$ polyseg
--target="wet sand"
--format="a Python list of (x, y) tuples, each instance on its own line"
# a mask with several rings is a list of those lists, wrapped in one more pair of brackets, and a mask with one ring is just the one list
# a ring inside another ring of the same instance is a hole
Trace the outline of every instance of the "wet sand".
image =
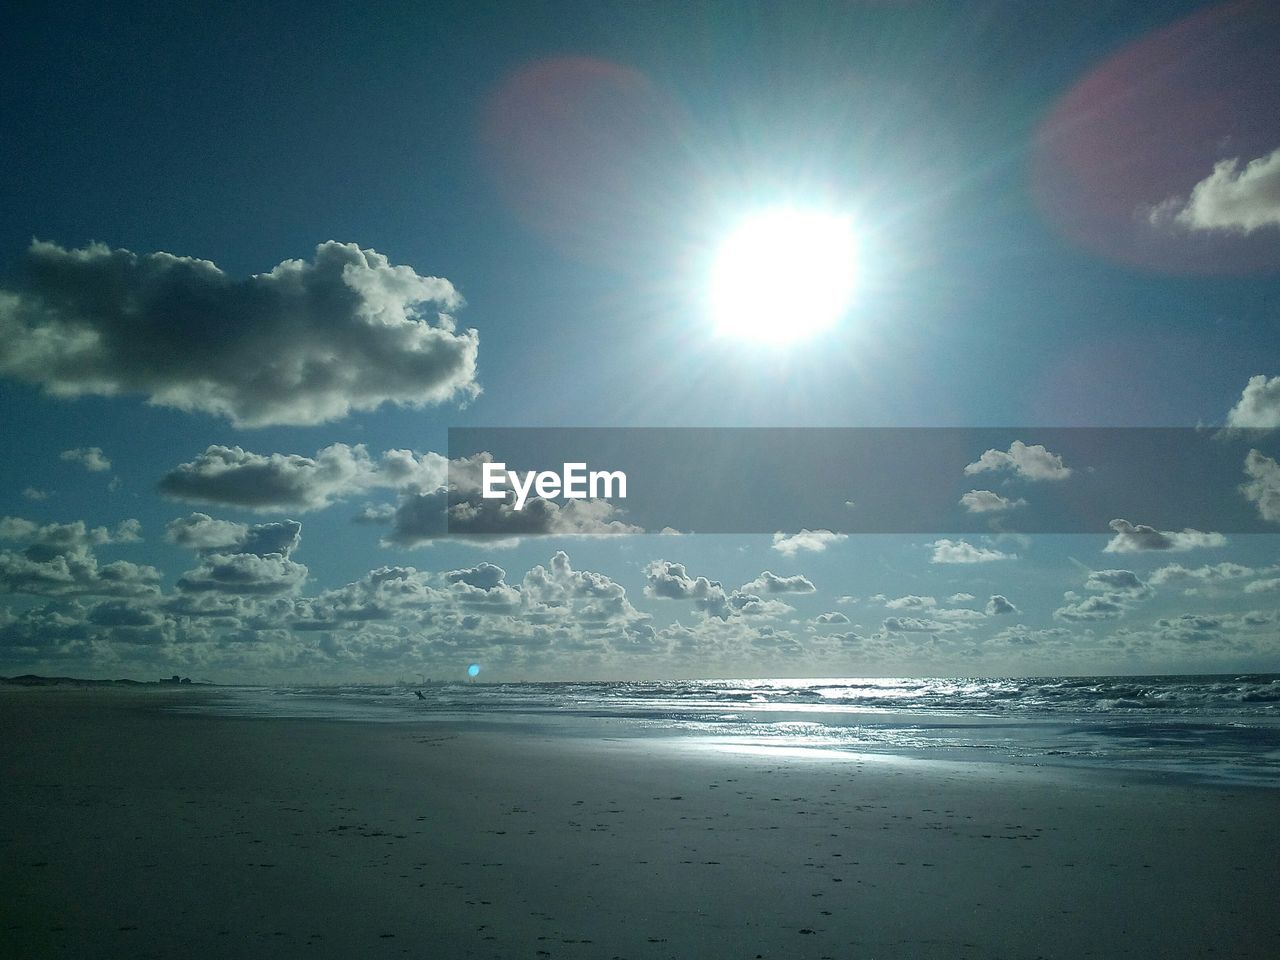
[(649, 740), (559, 739), (540, 734), (448, 731), (431, 725), (244, 718), (166, 712), (162, 706), (212, 695), (204, 691), (0, 690), (0, 954), (17, 957), (600, 958), (907, 958), (1280, 957), (1280, 926), (1274, 920), (1280, 841), (1277, 792), (999, 764), (749, 756)]

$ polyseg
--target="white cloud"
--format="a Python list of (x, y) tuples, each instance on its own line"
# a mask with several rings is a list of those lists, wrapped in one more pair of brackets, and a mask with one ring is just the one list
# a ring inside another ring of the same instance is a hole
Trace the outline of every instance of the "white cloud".
[(813, 583), (802, 574), (786, 577), (775, 575), (770, 571), (766, 570), (753, 580), (739, 588), (742, 593), (764, 593), (768, 594), (791, 593), (812, 593), (816, 589)]
[(936, 598), (929, 596), (907, 595), (897, 598), (884, 600), (884, 605), (887, 609), (904, 610), (921, 610), (932, 609), (937, 606)]
[(1201, 532), (1188, 528), (1181, 531), (1160, 531), (1148, 525), (1131, 523), (1122, 519), (1114, 519), (1109, 525), (1116, 533), (1103, 550), (1109, 553), (1128, 553), (1150, 551), (1168, 551), (1179, 552), (1202, 548), (1218, 548), (1226, 545), (1226, 539), (1222, 534)]
[(1280, 226), (1280, 148), (1268, 154), (1251, 160), (1241, 169), (1240, 158), (1223, 159), (1215, 164), (1212, 173), (1193, 187), (1189, 198), (1172, 197), (1153, 207), (1150, 216), (1152, 223), (1158, 225), (1171, 221), (1187, 229), (1205, 231), (1227, 231), (1247, 234), (1263, 228)]
[(811, 620), (811, 624), (823, 626), (837, 624), (847, 624), (851, 623), (850, 618), (845, 614), (839, 611), (831, 611), (819, 615)]
[(977, 598), (972, 594), (964, 592), (956, 593), (947, 598), (947, 602), (952, 604), (963, 603), (972, 601)]
[(778, 531), (773, 536), (772, 548), (791, 558), (801, 551), (814, 552), (823, 552), (831, 545), (848, 540), (847, 535), (823, 529), (813, 530), (803, 529), (791, 536)]
[(1249, 451), (1244, 464), (1244, 472), (1251, 478), (1250, 482), (1242, 485), (1241, 490), (1247, 499), (1255, 504), (1262, 519), (1272, 522), (1280, 522), (1280, 466), (1275, 459), (1265, 456), (1255, 449)]
[(1244, 587), (1244, 592), (1249, 594), (1262, 593), (1280, 592), (1280, 578), (1271, 578), (1252, 581)]
[(1192, 582), (1213, 582), (1237, 579), (1249, 576), (1257, 572), (1252, 568), (1229, 562), (1223, 562), (1213, 565), (1204, 565), (1198, 568), (1190, 569), (1179, 564), (1170, 564), (1159, 568), (1153, 572), (1149, 578), (1151, 584), (1159, 586), (1169, 584)]
[(1269, 429), (1280, 427), (1280, 376), (1269, 378), (1264, 375), (1257, 375), (1250, 378), (1237, 404), (1227, 413), (1227, 426), (1238, 428)]
[(1002, 552), (994, 549), (977, 547), (963, 540), (940, 539), (929, 545), (932, 549), (931, 563), (940, 564), (965, 564), (1017, 559), (1016, 555)]
[(110, 460), (105, 456), (101, 448), (96, 447), (70, 449), (63, 451), (59, 458), (63, 461), (79, 463), (89, 472), (104, 472), (110, 470), (112, 465)]
[(1061, 456), (1051, 453), (1042, 445), (1028, 445), (1020, 441), (1014, 441), (1007, 452), (991, 449), (985, 451), (979, 459), (963, 468), (966, 476), (991, 471), (1010, 470), (1020, 477), (1030, 480), (1064, 480), (1072, 474), (1072, 470), (1064, 465)]
[(291, 260), (244, 280), (233, 279), (211, 262), (159, 252), (141, 256), (99, 244), (72, 250), (34, 240), (12, 288), (0, 291), (0, 373), (41, 386), (55, 396), (143, 394), (151, 404), (229, 417), (237, 426), (322, 423), (391, 403), (414, 408), (478, 395), (475, 379), (478, 337), (474, 330), (459, 332), (447, 311), (462, 305), (462, 298), (447, 280), (420, 275), (374, 251), (335, 242), (319, 244), (313, 261)]
[(51, 492), (29, 486), (22, 491), (22, 496), (26, 499), (33, 501), (42, 501), (48, 499)]
[(1023, 499), (1012, 500), (989, 490), (970, 490), (961, 497), (959, 502), (969, 513), (980, 513), (1001, 512), (1027, 505), (1027, 501)]

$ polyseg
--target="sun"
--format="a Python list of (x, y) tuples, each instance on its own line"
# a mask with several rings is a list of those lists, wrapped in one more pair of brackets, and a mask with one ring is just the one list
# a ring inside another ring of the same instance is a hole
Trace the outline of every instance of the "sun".
[(777, 343), (798, 341), (835, 326), (849, 307), (856, 287), (858, 245), (851, 217), (826, 211), (786, 206), (761, 210), (741, 220), (719, 247), (711, 266), (709, 286), (709, 307), (716, 334), (751, 341)]

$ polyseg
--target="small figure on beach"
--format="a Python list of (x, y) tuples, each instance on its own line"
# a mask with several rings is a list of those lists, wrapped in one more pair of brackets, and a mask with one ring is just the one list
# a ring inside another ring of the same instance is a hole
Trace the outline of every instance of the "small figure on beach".
[(425, 700), (425, 694), (420, 690), (415, 690), (414, 692), (416, 696), (419, 700)]

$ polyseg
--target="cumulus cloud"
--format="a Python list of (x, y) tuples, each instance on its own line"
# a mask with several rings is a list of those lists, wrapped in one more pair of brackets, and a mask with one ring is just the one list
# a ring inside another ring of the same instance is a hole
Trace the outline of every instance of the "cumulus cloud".
[(991, 449), (985, 451), (979, 459), (963, 468), (966, 476), (993, 471), (1011, 471), (1018, 476), (1030, 480), (1064, 480), (1072, 474), (1072, 470), (1064, 465), (1061, 456), (1051, 453), (1042, 445), (1028, 445), (1020, 441), (1014, 441), (1007, 452)]
[(42, 501), (48, 499), (51, 492), (29, 486), (22, 490), (22, 496), (26, 499), (33, 501)]
[(1153, 592), (1148, 584), (1132, 571), (1117, 569), (1091, 571), (1084, 584), (1085, 589), (1096, 592), (1112, 592), (1134, 598), (1149, 598)]
[(1275, 459), (1266, 456), (1255, 449), (1249, 451), (1244, 464), (1244, 471), (1251, 481), (1241, 486), (1241, 491), (1249, 501), (1255, 504), (1262, 519), (1272, 522), (1280, 522), (1280, 466)]
[(1054, 611), (1055, 618), (1070, 622), (1082, 622), (1099, 621), (1116, 619), (1124, 615), (1128, 608), (1121, 595), (1109, 593), (1082, 597), (1069, 591), (1065, 596), (1066, 604)]
[(848, 624), (852, 622), (849, 617), (840, 611), (832, 611), (821, 614), (814, 618), (811, 622), (816, 625)]
[(99, 244), (72, 250), (33, 240), (12, 287), (0, 291), (0, 374), (38, 385), (56, 396), (143, 394), (151, 404), (225, 416), (238, 426), (321, 423), (390, 403), (414, 408), (478, 395), (475, 373), (479, 337), (473, 329), (460, 333), (448, 311), (462, 306), (462, 298), (446, 279), (420, 275), (374, 251), (332, 241), (318, 245), (313, 261), (287, 260), (265, 273), (237, 281), (208, 261), (161, 252), (141, 255)]
[(767, 570), (761, 573), (758, 577), (739, 588), (742, 593), (754, 593), (777, 594), (784, 593), (812, 593), (816, 589), (813, 583), (806, 577), (800, 574), (787, 577), (778, 576)]
[(243, 553), (264, 556), (268, 554), (280, 554), (287, 557), (300, 544), (301, 524), (292, 520), (262, 524), (250, 525), (215, 519), (203, 513), (193, 513), (187, 517), (171, 521), (166, 528), (166, 539), (173, 543), (201, 552), (226, 553)]
[(140, 539), (140, 525), (136, 519), (123, 520), (114, 530), (104, 527), (88, 528), (83, 522), (39, 524), (20, 518), (0, 518), (0, 540), (22, 544), (22, 551), (0, 550), (0, 591), (56, 597), (92, 596), (144, 596), (158, 593), (161, 576), (156, 568), (124, 561), (100, 564), (93, 550), (97, 547), (111, 544), (135, 542)]
[(195, 513), (172, 521), (166, 527), (166, 540), (194, 550), (199, 558), (198, 567), (185, 572), (176, 583), (178, 594), (195, 595), (209, 594), (240, 598), (271, 597), (296, 594), (303, 588), (308, 575), (308, 567), (292, 560), (290, 556), (300, 543), (302, 525), (295, 520), (249, 525), (215, 519), (206, 514)]
[(1244, 587), (1244, 592), (1250, 594), (1280, 592), (1280, 578), (1269, 578), (1256, 580), (1251, 582)]
[(959, 503), (970, 513), (983, 513), (1002, 512), (1027, 505), (1027, 501), (1023, 499), (1012, 500), (989, 490), (971, 490), (961, 496)]
[(506, 572), (503, 568), (489, 562), (483, 562), (473, 567), (449, 571), (444, 574), (444, 580), (453, 583), (461, 583), (481, 589), (488, 590), (495, 588), (504, 582)]
[[(690, 574), (684, 565), (666, 560), (658, 560), (650, 563), (645, 570), (646, 583), (645, 595), (655, 598), (692, 601), (695, 608), (707, 616), (726, 621), (738, 617), (769, 617), (782, 615), (794, 609), (784, 603), (763, 598), (750, 590), (751, 583), (738, 590), (726, 591), (721, 582)], [(804, 577), (780, 578), (766, 572), (757, 580), (775, 584), (774, 593), (811, 592), (812, 585)]]
[(930, 544), (932, 550), (931, 563), (940, 564), (963, 564), (978, 563), (1012, 559), (1017, 559), (1016, 555), (993, 549), (977, 547), (963, 540), (940, 539)]
[(1266, 155), (1252, 159), (1241, 169), (1239, 157), (1218, 161), (1208, 176), (1196, 184), (1187, 198), (1172, 197), (1155, 206), (1150, 213), (1151, 222), (1157, 225), (1172, 222), (1191, 230), (1206, 231), (1225, 231), (1248, 234), (1263, 228), (1280, 226), (1280, 147)]
[(799, 552), (821, 552), (826, 550), (828, 546), (848, 540), (846, 535), (823, 529), (813, 530), (803, 529), (797, 533), (789, 536), (779, 531), (773, 535), (772, 548), (791, 558)]
[(573, 569), (567, 553), (557, 550), (547, 566), (538, 565), (531, 569), (522, 580), (521, 589), (527, 608), (532, 615), (560, 610), (571, 615), (575, 625), (600, 628), (642, 621), (648, 619), (631, 605), (622, 586), (603, 574)]
[(988, 616), (996, 616), (1014, 614), (1019, 612), (1015, 605), (1002, 595), (992, 595), (987, 602), (985, 610)]
[(265, 596), (295, 593), (304, 585), (308, 571), (306, 567), (280, 554), (259, 555), (246, 553), (231, 554), (211, 554), (204, 557), (198, 567), (183, 574), (177, 582), (178, 590), (190, 593), (213, 592), (237, 595)]
[(1181, 531), (1160, 531), (1148, 525), (1131, 523), (1123, 519), (1113, 519), (1109, 525), (1116, 534), (1103, 549), (1106, 553), (1127, 553), (1151, 551), (1170, 551), (1179, 552), (1202, 548), (1215, 548), (1225, 546), (1227, 540), (1222, 534), (1201, 532), (1188, 528)]
[(1264, 375), (1258, 375), (1250, 378), (1239, 401), (1227, 414), (1227, 423), (1229, 427), (1248, 429), (1270, 429), (1280, 427), (1280, 376), (1269, 378)]
[(80, 463), (88, 472), (104, 472), (110, 470), (112, 465), (110, 460), (106, 457), (100, 447), (88, 447), (65, 450), (60, 455), (61, 461)]
[(650, 563), (645, 570), (646, 583), (645, 594), (652, 598), (693, 601), (697, 608), (716, 616), (724, 617), (728, 616), (728, 599), (722, 583), (703, 576), (694, 576), (690, 574), (684, 564), (663, 560), (657, 560)]
[(323, 508), (340, 499), (376, 487), (405, 487), (413, 485), (441, 488), (445, 483), (447, 459), (431, 452), (420, 456), (406, 450), (386, 450), (379, 463), (373, 460), (364, 446), (335, 443), (318, 451), (311, 457), (293, 454), (257, 454), (236, 446), (211, 445), (197, 458), (174, 468), (162, 477), (158, 486), (163, 495), (186, 502), (243, 507), (256, 510), (313, 510)]
[(645, 593), (649, 597), (680, 600), (704, 598), (716, 590), (723, 594), (722, 584), (702, 576), (695, 577), (690, 574), (684, 564), (665, 560), (657, 560), (650, 563), (645, 569), (646, 583)]

